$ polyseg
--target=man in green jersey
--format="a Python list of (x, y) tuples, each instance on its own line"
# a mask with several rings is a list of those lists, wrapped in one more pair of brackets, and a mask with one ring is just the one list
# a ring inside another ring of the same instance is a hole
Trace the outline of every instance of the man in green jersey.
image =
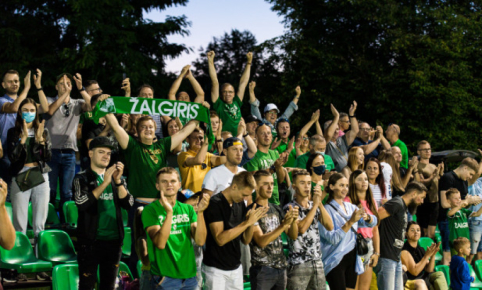
[(286, 162), (288, 158), (288, 152), (284, 152), (280, 154), (275, 150), (269, 149), (272, 141), (272, 136), (270, 127), (265, 124), (262, 124), (256, 130), (258, 145), (258, 150), (253, 159), (244, 166), (247, 171), (268, 170), (273, 175), (274, 185), (272, 196), (268, 201), (272, 203), (278, 205), (280, 204), (278, 184), (284, 181), (287, 175), (287, 174), (283, 166)]
[(121, 177), (125, 166), (119, 162), (108, 168), (113, 145), (107, 137), (95, 137), (89, 145), (90, 168), (76, 175), (73, 182), (75, 200), (79, 213), (77, 232), (78, 241), (79, 289), (93, 289), (97, 280), (97, 269), (99, 269), (100, 281), (100, 289), (114, 289), (122, 251), (122, 243), (124, 236), (124, 231), (121, 208), (129, 210), (135, 201), (128, 192), (125, 182)]
[(176, 198), (181, 185), (179, 174), (173, 167), (165, 167), (158, 172), (156, 187), (160, 192), (160, 199), (145, 207), (142, 216), (143, 225), (148, 235), (147, 244), (152, 276), (151, 283), (151, 289), (197, 289), (195, 256), (191, 236), (197, 245), (202, 246), (206, 240), (206, 228), (203, 213), (209, 203), (209, 195), (204, 193), (197, 206), (197, 215), (192, 205), (177, 202)]
[(295, 163), (295, 167), (303, 169), (307, 169), (307, 162), (312, 154), (319, 153), (323, 155), (327, 171), (333, 171), (335, 168), (332, 158), (328, 155), (325, 154), (326, 146), (326, 141), (322, 134), (314, 134), (310, 139), (309, 148), (310, 150), (304, 154), (297, 157)]

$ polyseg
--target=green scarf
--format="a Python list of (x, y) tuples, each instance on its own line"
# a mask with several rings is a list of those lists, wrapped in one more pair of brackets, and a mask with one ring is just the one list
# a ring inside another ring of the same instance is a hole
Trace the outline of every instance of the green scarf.
[(214, 143), (214, 137), (211, 126), (209, 110), (198, 103), (187, 102), (162, 99), (134, 98), (120, 97), (111, 97), (103, 101), (97, 103), (92, 113), (92, 118), (96, 124), (98, 123), (100, 118), (110, 113), (127, 114), (136, 114), (155, 115), (168, 116), (172, 118), (179, 117), (198, 120), (198, 121), (206, 123), (206, 133), (210, 144)]

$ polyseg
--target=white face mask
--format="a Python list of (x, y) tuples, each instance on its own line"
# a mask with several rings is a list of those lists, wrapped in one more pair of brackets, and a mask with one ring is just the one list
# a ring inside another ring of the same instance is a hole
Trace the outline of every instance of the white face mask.
[(316, 151), (316, 153), (318, 153), (324, 156), (325, 154), (325, 152)]

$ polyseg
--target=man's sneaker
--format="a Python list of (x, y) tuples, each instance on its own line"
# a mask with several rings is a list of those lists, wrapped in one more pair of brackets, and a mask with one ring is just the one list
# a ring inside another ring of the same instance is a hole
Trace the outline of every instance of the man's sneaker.
[(46, 272), (38, 272), (36, 276), (37, 280), (43, 281), (48, 280), (52, 279), (51, 278)]
[(20, 274), (18, 274), (17, 279), (19, 281), (28, 281), (28, 279), (26, 275), (22, 273)]
[(9, 283), (16, 283), (18, 280), (16, 278), (12, 278), (8, 277), (7, 279), (7, 277), (3, 277), (3, 281)]

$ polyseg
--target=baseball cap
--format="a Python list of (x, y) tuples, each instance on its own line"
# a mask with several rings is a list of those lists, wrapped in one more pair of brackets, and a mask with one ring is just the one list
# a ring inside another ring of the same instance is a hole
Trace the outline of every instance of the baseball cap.
[(280, 112), (278, 108), (275, 104), (271, 103), (270, 103), (266, 105), (264, 109), (264, 113), (269, 112), (267, 111), (275, 110), (273, 109), (277, 110), (278, 114)]
[(245, 118), (245, 122), (246, 124), (252, 122), (260, 122), (260, 121), (257, 117), (253, 115), (250, 115)]
[(95, 148), (103, 147), (107, 148), (114, 149), (114, 147), (112, 143), (109, 138), (102, 136), (97, 136), (99, 137), (95, 137), (90, 143), (89, 146), (89, 150), (93, 150)]
[(241, 140), (236, 137), (231, 137), (224, 140), (223, 145), (223, 149), (226, 149), (232, 146), (239, 145), (243, 145), (241, 141)]

